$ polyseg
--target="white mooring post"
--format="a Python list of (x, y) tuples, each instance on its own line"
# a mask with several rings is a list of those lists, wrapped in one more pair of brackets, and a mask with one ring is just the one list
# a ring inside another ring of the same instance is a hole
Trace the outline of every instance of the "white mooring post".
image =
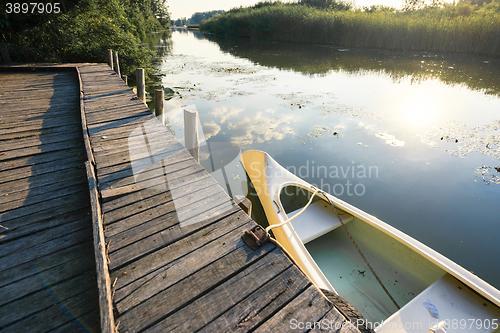
[(199, 147), (198, 128), (197, 124), (198, 124), (198, 110), (192, 110), (184, 109), (184, 126), (185, 148), (188, 150), (195, 160), (199, 163)]
[(119, 65), (119, 61), (118, 54), (117, 52), (114, 52), (114, 54), (115, 70), (119, 77), (121, 77), (120, 69)]
[(137, 95), (144, 103), (146, 103), (145, 84), (144, 69), (140, 68), (137, 68), (136, 73), (137, 94)]
[(158, 89), (160, 90), (155, 90), (155, 115), (159, 121), (163, 124), (164, 124), (164, 90), (162, 89)]
[(110, 49), (108, 49), (108, 59), (109, 65), (111, 68), (111, 70), (114, 70), (113, 61), (113, 51)]

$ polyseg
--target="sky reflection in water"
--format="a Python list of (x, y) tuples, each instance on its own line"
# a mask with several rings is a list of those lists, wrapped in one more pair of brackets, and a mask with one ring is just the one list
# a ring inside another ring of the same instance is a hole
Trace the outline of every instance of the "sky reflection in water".
[[(303, 178), (403, 231), (472, 271), (498, 288), (500, 284), (500, 242), (496, 241), (500, 233), (500, 186), (496, 182), (500, 173), (500, 64), (498, 59), (417, 53), (399, 54), (382, 51), (340, 50), (330, 46), (302, 45), (245, 40), (207, 40), (200, 33), (173, 31), (171, 40), (162, 44), (167, 50), (158, 64), (159, 71), (163, 74), (162, 85), (176, 91), (176, 97), (166, 103), (166, 110), (173, 110), (189, 105), (196, 105), (205, 138), (213, 146), (226, 147), (217, 153), (217, 162), (222, 165), (234, 160), (240, 150), (257, 149), (267, 152), (282, 165), (297, 168), (308, 165), (342, 168), (375, 166), (378, 170), (377, 177), (359, 177), (355, 173), (337, 177), (326, 177), (310, 173)], [(347, 180), (353, 185), (362, 184), (365, 190), (362, 196), (334, 192), (334, 184), (342, 184), (344, 190)], [(228, 179), (239, 182), (245, 178), (244, 170), (233, 168), (227, 175)]]

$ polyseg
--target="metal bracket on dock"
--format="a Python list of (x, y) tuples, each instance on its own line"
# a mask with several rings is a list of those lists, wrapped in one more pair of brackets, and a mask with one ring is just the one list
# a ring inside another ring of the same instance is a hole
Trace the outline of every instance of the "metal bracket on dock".
[(265, 231), (260, 225), (256, 226), (250, 230), (245, 232), (241, 237), (243, 241), (250, 249), (255, 250), (256, 250), (269, 241), (269, 236)]

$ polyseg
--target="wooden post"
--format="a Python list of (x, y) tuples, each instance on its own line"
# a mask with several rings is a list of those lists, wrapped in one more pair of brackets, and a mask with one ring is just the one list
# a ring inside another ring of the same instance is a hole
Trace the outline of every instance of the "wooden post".
[(108, 59), (109, 65), (112, 71), (113, 69), (114, 71), (113, 60), (113, 51), (110, 49), (108, 49)]
[(145, 103), (146, 103), (145, 84), (144, 69), (140, 68), (137, 68), (136, 72), (137, 92), (137, 96)]
[(163, 119), (164, 111), (164, 90), (162, 89), (158, 89), (160, 90), (155, 90), (155, 116), (159, 119), (162, 124), (164, 123)]
[(3, 60), (3, 63), (6, 64), (11, 64), (10, 56), (9, 55), (8, 51), (8, 47), (6, 43), (4, 42), (0, 42), (0, 55)]
[(199, 164), (199, 149), (198, 126), (198, 113), (196, 110), (192, 110), (184, 109), (184, 127), (185, 147), (190, 153)]
[(114, 55), (115, 69), (115, 70), (119, 77), (121, 77), (120, 69), (119, 64), (118, 53), (116, 52), (114, 52), (113, 57)]
[(122, 78), (124, 81), (127, 86), (128, 84), (128, 79), (127, 75), (123, 75)]
[(251, 217), (252, 204), (250, 200), (247, 198), (243, 198), (238, 204), (239, 207), (250, 217)]

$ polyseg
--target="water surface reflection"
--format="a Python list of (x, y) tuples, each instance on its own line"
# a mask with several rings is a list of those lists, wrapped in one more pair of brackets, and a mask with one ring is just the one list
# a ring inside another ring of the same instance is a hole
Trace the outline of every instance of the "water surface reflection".
[[(205, 140), (213, 147), (228, 145), (236, 148), (215, 153), (218, 165), (229, 164), (238, 150), (259, 149), (267, 152), (282, 165), (296, 168), (318, 166), (342, 168), (372, 166), (378, 169), (376, 177), (359, 177), (350, 173), (327, 176), (309, 173), (304, 178), (416, 238), (500, 288), (499, 243), (497, 239), (500, 234), (499, 212), (500, 182), (496, 181), (500, 175), (500, 59), (417, 53), (393, 53), (377, 50), (350, 50), (318, 45), (302, 45), (251, 40), (217, 39), (212, 36), (202, 36), (199, 32), (173, 31), (169, 51), (162, 56), (157, 68), (161, 75), (161, 86), (172, 88), (175, 97), (166, 103), (167, 111), (193, 105), (198, 109)], [(365, 190), (361, 196), (352, 193), (333, 193), (349, 182), (353, 186), (360, 184)], [(238, 181), (239, 187), (244, 174), (243, 170), (236, 168), (224, 177)]]

